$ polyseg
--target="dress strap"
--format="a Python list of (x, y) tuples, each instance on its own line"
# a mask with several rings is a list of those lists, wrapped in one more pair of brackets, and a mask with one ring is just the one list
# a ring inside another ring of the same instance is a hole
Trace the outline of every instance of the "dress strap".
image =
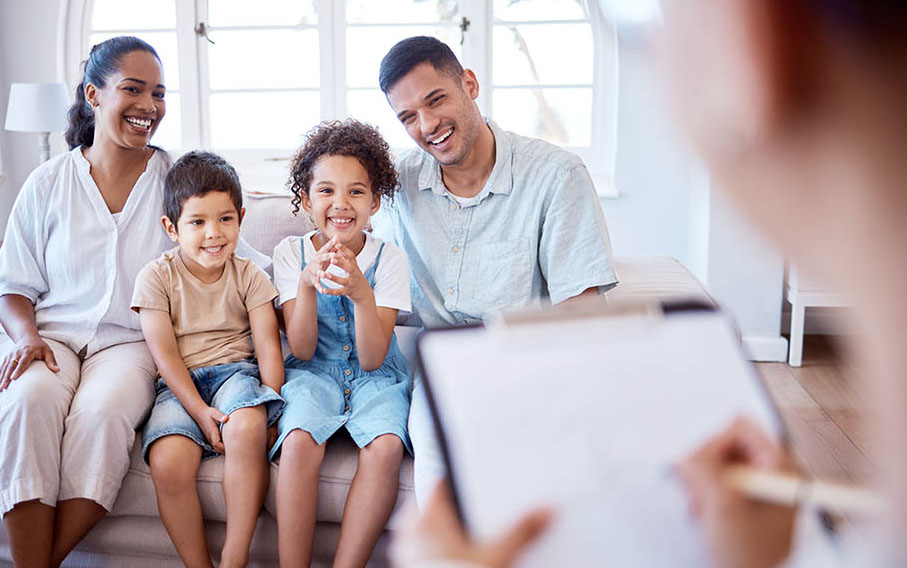
[(372, 266), (368, 269), (364, 275), (371, 285), (374, 286), (374, 277), (378, 266), (380, 261), (383, 250), (386, 243), (382, 242), (378, 252)]

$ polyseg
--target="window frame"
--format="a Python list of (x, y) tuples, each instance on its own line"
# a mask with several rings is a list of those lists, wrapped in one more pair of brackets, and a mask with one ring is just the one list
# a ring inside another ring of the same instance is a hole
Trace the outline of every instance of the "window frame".
[[(617, 33), (614, 27), (607, 24), (597, 2), (582, 2), (591, 26), (594, 50), (592, 87), (592, 135), (589, 146), (564, 148), (581, 157), (587, 165), (601, 197), (619, 197), (615, 181), (618, 81), (618, 56)], [(207, 21), (207, 0), (175, 0), (177, 23), (176, 29), (180, 76), (181, 131), (183, 148), (211, 148), (211, 124), (208, 100), (211, 90), (203, 79), (208, 73), (207, 38), (196, 33), (197, 24)], [(348, 92), (362, 89), (346, 85), (346, 35), (348, 27), (363, 27), (362, 24), (347, 24), (345, 16), (345, 1), (317, 0), (320, 59), (320, 85), (321, 119), (346, 116)], [(493, 33), (496, 22), (493, 17), (493, 0), (459, 0), (459, 18), (468, 17), (471, 27), (463, 34), (462, 57), (465, 64), (475, 72), (481, 87), (477, 103), (484, 114), (494, 116), (492, 103)], [(63, 30), (58, 42), (58, 60), (67, 84), (74, 86), (80, 79), (79, 63), (89, 49), (94, 0), (63, 0), (60, 20)], [(218, 150), (243, 173), (245, 187), (270, 186), (272, 191), (281, 188), (293, 149)], [(560, 21), (532, 22), (532, 26)]]

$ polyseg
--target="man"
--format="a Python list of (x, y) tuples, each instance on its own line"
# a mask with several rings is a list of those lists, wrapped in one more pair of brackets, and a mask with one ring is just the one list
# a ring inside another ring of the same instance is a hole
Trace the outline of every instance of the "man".
[[(396, 242), (407, 254), (411, 263), (413, 311), (426, 328), (474, 323), (502, 309), (561, 302), (580, 295), (601, 293), (616, 285), (606, 223), (593, 183), (580, 158), (551, 144), (501, 130), (493, 121), (483, 119), (476, 103), (480, 88), (474, 72), (463, 68), (449, 47), (433, 37), (411, 37), (396, 44), (381, 61), (379, 83), (395, 114), (421, 149), (403, 153), (397, 164), (402, 188), (387, 209)], [(445, 472), (424, 395), (417, 380), (409, 424), (415, 455), (415, 484), (417, 501), (423, 504)]]

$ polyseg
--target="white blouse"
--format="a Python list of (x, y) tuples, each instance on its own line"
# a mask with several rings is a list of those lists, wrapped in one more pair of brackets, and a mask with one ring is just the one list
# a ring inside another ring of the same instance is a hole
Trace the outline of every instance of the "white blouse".
[[(17, 196), (0, 250), (0, 295), (15, 294), (24, 296), (34, 303), (37, 327), (41, 335), (62, 342), (86, 357), (109, 346), (143, 339), (138, 314), (129, 307), (135, 279), (141, 268), (173, 246), (161, 224), (163, 187), (170, 160), (165, 152), (156, 150), (132, 190), (121, 212), (112, 215), (90, 173), (90, 164), (78, 147), (44, 163), (31, 173)], [(242, 241), (236, 254), (249, 257), (258, 264), (269, 264), (267, 257), (253, 252)]]

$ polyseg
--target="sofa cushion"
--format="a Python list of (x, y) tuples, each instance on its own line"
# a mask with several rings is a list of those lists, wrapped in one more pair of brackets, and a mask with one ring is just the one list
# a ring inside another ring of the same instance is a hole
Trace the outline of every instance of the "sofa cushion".
[[(328, 441), (320, 476), (317, 521), (340, 522), (349, 486), (355, 473), (358, 456), (354, 442), (341, 432)], [(130, 467), (117, 499), (109, 516), (144, 516), (155, 517), (159, 515), (149, 468), (141, 456), (141, 444), (137, 443), (132, 450)], [(198, 470), (197, 485), (204, 516), (208, 520), (226, 522), (222, 483), (224, 464), (224, 457), (220, 456), (203, 462)], [(405, 506), (413, 497), (412, 458), (406, 454), (400, 471), (398, 497), (395, 512)], [(276, 515), (275, 492), (278, 464), (270, 463), (270, 485), (264, 508), (272, 514)]]
[(241, 234), (246, 241), (257, 250), (269, 257), (273, 257), (273, 249), (283, 238), (293, 235), (304, 235), (315, 228), (314, 222), (305, 211), (301, 210), (294, 216), (292, 212), (291, 195), (262, 194), (253, 192), (245, 192), (244, 197), (244, 206), (246, 211), (241, 228)]

